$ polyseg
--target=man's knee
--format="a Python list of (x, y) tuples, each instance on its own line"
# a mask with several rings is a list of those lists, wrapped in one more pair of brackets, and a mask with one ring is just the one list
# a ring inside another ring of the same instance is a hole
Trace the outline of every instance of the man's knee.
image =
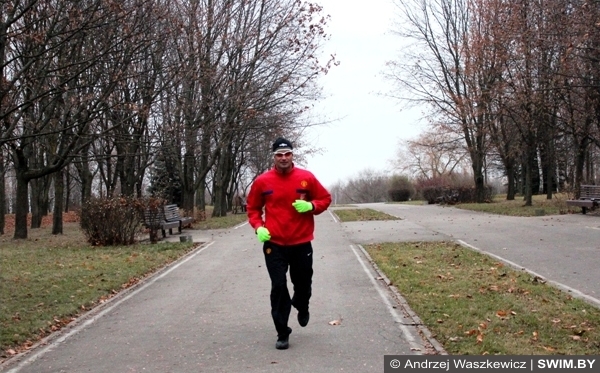
[(287, 290), (287, 283), (285, 279), (273, 279), (271, 283), (272, 286), (271, 289), (272, 292), (281, 292), (285, 290)]

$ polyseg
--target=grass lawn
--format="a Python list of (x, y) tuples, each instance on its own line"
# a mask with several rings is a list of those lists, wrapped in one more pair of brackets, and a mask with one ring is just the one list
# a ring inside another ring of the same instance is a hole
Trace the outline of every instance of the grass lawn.
[[(130, 246), (96, 247), (88, 245), (77, 222), (65, 222), (63, 235), (52, 235), (50, 226), (28, 230), (28, 240), (13, 240), (11, 231), (0, 237), (0, 361), (29, 348), (40, 339), (61, 328), (85, 312), (109, 299), (120, 291), (131, 286), (194, 249), (198, 244), (160, 242), (154, 245), (146, 241)], [(193, 224), (193, 229), (219, 229), (231, 227), (247, 220), (244, 213), (213, 219), (207, 210), (207, 220)], [(148, 238), (146, 233), (142, 238)]]
[(514, 200), (506, 201), (506, 195), (499, 195), (495, 196), (492, 202), (479, 204), (473, 203), (462, 203), (453, 206), (457, 208), (496, 214), (515, 216), (535, 216), (540, 214), (539, 210), (543, 210), (543, 215), (554, 215), (572, 213), (581, 213), (581, 209), (567, 206), (565, 201), (570, 198), (565, 194), (555, 194), (551, 200), (547, 200), (546, 195), (537, 195), (533, 196), (532, 206), (524, 206), (524, 201), (522, 196), (517, 196)]
[(364, 221), (387, 220), (401, 220), (401, 219), (388, 214), (371, 209), (356, 209), (338, 210), (334, 210), (334, 213), (339, 217), (341, 221), (347, 222), (354, 221)]
[(246, 213), (234, 214), (229, 214), (224, 217), (217, 217), (213, 218), (208, 215), (212, 212), (212, 208), (207, 208), (206, 215), (207, 213), (207, 219), (205, 220), (193, 223), (193, 228), (205, 230), (210, 229), (223, 229), (232, 227), (247, 221), (247, 217)]
[(525, 272), (516, 271), (489, 257), (450, 242), (421, 243), (387, 243), (367, 245), (365, 249), (436, 338), (450, 354), (471, 354), (536, 355), (548, 354), (567, 355), (600, 355), (600, 309), (542, 282)]

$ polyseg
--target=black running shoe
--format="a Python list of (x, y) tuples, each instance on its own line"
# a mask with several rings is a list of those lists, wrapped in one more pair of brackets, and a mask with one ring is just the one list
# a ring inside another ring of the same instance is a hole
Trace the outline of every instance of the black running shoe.
[(288, 334), (282, 335), (278, 335), (278, 338), (275, 347), (280, 350), (288, 349), (289, 345), (289, 334), (291, 334), (292, 330), (292, 329), (288, 327)]
[(298, 321), (300, 325), (300, 326), (304, 327), (308, 324), (310, 317), (310, 313), (307, 311), (303, 312), (299, 312), (297, 316)]

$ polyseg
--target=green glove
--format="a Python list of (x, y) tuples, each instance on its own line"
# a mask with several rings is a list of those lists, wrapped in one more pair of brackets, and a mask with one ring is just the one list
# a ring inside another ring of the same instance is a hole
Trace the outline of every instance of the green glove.
[(292, 204), (296, 210), (300, 213), (304, 213), (313, 210), (313, 206), (312, 203), (304, 200), (297, 200)]
[(256, 231), (257, 236), (259, 241), (262, 243), (263, 243), (270, 240), (271, 236), (269, 231), (267, 228), (263, 227), (259, 227)]

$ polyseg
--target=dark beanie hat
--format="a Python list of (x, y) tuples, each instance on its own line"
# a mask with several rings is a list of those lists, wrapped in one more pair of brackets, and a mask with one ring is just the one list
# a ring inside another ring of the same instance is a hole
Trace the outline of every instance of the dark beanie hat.
[(292, 142), (284, 138), (279, 137), (281, 138), (276, 139), (272, 146), (272, 149), (273, 153), (282, 153), (291, 152), (293, 148)]

